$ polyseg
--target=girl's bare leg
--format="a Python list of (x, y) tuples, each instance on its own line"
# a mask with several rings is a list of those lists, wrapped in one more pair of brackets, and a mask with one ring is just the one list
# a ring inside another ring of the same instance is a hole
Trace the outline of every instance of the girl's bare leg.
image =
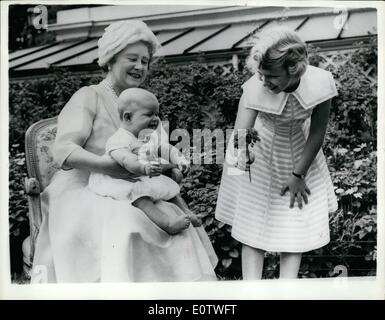
[(152, 200), (148, 197), (141, 197), (133, 202), (133, 206), (134, 206), (140, 209), (145, 213), (147, 217), (163, 230), (172, 235), (180, 232), (187, 228), (190, 224), (190, 219), (186, 216), (180, 216), (173, 212), (164, 212), (158, 209), (154, 204)]
[(287, 279), (294, 279), (298, 277), (298, 273), (300, 266), (302, 255), (302, 253), (281, 253), (280, 260), (280, 278)]
[(257, 280), (262, 279), (263, 266), (264, 262), (264, 250), (253, 248), (244, 244), (242, 246), (242, 255), (241, 259), (242, 267), (242, 272), (243, 280)]

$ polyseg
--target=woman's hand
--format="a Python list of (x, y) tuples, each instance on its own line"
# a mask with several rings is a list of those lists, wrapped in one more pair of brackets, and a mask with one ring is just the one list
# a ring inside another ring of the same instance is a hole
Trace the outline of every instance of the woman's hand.
[(171, 179), (172, 179), (179, 184), (180, 184), (183, 179), (183, 175), (181, 171), (177, 168), (173, 168), (171, 171)]
[(190, 163), (188, 161), (184, 161), (178, 164), (178, 168), (182, 173), (183, 174), (187, 174), (190, 169)]
[(286, 184), (285, 183), (281, 189), (281, 196), (285, 195), (288, 190), (290, 193), (290, 208), (294, 208), (295, 200), (297, 200), (299, 209), (302, 209), (303, 206), (302, 199), (307, 205), (308, 201), (308, 195), (310, 195), (310, 191), (306, 184), (304, 180), (296, 177), (293, 174), (288, 180)]
[(178, 167), (174, 164), (168, 163), (161, 163), (162, 173), (162, 174), (169, 175), (170, 175), (172, 169), (176, 168)]
[(155, 161), (151, 161), (151, 162), (146, 164), (144, 167), (145, 174), (151, 178), (152, 177), (159, 176), (162, 172), (162, 168), (160, 163)]
[(102, 173), (110, 176), (114, 178), (122, 179), (127, 180), (133, 182), (139, 181), (139, 179), (135, 178), (135, 175), (128, 171), (123, 167), (118, 164), (115, 160), (108, 156), (101, 156), (99, 161), (100, 171)]

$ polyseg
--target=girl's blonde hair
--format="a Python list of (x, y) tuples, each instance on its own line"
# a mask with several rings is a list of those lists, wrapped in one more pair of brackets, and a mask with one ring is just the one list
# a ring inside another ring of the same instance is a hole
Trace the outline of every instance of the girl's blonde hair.
[(308, 64), (308, 55), (306, 45), (301, 39), (296, 32), (288, 28), (279, 26), (268, 29), (260, 34), (247, 59), (246, 63), (249, 70), (254, 73), (257, 73), (259, 69), (269, 70), (273, 67), (281, 67), (285, 68), (290, 76), (297, 77), (301, 77), (304, 73)]

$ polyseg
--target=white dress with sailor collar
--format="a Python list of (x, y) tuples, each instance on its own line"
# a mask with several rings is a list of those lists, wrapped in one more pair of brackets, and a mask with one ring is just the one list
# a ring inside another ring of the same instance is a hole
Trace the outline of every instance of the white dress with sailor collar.
[(270, 93), (255, 75), (243, 85), (246, 108), (251, 108), (259, 111), (254, 127), (259, 133), (261, 141), (254, 146), (255, 161), (251, 166), (251, 183), (247, 173), (240, 175), (229, 175), (229, 165), (225, 164), (217, 202), (216, 219), (232, 226), (232, 236), (239, 241), (252, 247), (275, 252), (305, 252), (322, 247), (330, 241), (329, 230), (329, 212), (337, 210), (337, 203), (331, 179), (322, 150), (320, 150), (310, 167), (305, 179), (307, 185), (311, 191), (308, 204), (301, 210), (297, 207), (289, 209), (289, 192), (284, 196), (279, 195), (281, 188), (293, 171), (295, 163), (301, 158), (309, 130), (312, 111), (315, 106), (337, 94), (333, 78), (329, 72), (310, 66), (301, 79), (300, 86), (292, 93), (281, 93), (277, 95)]

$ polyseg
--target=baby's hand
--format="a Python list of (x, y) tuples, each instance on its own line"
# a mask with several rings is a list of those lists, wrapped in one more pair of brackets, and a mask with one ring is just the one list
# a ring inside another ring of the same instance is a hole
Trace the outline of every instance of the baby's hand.
[(179, 164), (178, 165), (178, 169), (184, 174), (185, 174), (189, 171), (190, 167), (189, 163), (187, 161), (186, 163), (184, 162)]
[(154, 176), (158, 176), (161, 174), (162, 170), (160, 163), (156, 161), (151, 161), (153, 162), (147, 163), (144, 167), (145, 176), (146, 175), (150, 177), (150, 178)]

